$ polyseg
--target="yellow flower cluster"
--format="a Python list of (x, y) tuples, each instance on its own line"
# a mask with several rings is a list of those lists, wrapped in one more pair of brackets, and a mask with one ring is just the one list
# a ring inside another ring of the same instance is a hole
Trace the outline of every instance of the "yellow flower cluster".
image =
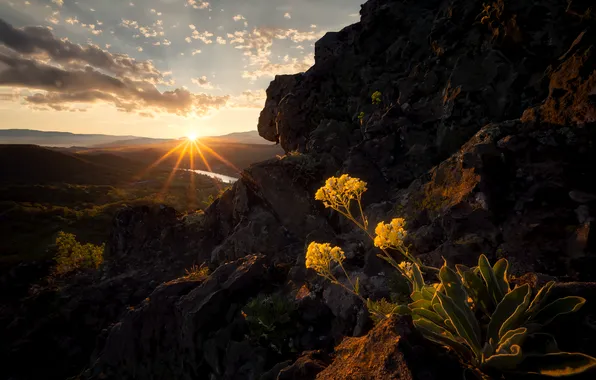
[(363, 193), (367, 190), (365, 182), (357, 178), (353, 178), (346, 174), (344, 174), (338, 178), (334, 177), (327, 179), (326, 184), (317, 191), (315, 195), (315, 199), (323, 202), (326, 207), (330, 207), (335, 209), (340, 206), (346, 207), (351, 199), (360, 199)]
[(407, 261), (402, 261), (402, 262), (398, 264), (398, 266), (401, 270), (403, 274), (407, 277), (411, 279), (413, 278), (413, 266), (411, 262)]
[(320, 244), (322, 243), (311, 242), (308, 247), (306, 255), (306, 268), (312, 268), (320, 274), (326, 274), (330, 272), (329, 266), (332, 261), (340, 264), (345, 260), (345, 255), (342, 249), (338, 247), (333, 247), (328, 243)]
[(383, 222), (380, 222), (375, 229), (376, 236), (374, 239), (374, 245), (382, 249), (389, 248), (393, 248), (397, 249), (403, 247), (404, 243), (403, 241), (407, 235), (405, 228), (405, 220), (402, 218), (394, 218), (388, 225)]

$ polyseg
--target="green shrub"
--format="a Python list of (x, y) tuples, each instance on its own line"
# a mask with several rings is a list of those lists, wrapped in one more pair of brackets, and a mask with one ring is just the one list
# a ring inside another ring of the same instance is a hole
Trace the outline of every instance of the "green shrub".
[(371, 97), (372, 103), (373, 104), (377, 105), (382, 103), (382, 93), (379, 91), (375, 91), (372, 95)]
[[(501, 258), (492, 268), (486, 256), (481, 254), (478, 266), (472, 269), (458, 264), (456, 272), (444, 264), (439, 273), (440, 283), (428, 287), (424, 282), (417, 283), (411, 297), (414, 302), (409, 304), (414, 324), (427, 339), (447, 347), (457, 353), (463, 360), (476, 368), (480, 377), (487, 373), (512, 371), (550, 376), (566, 376), (580, 373), (596, 365), (596, 359), (580, 353), (559, 352), (554, 337), (541, 333), (540, 329), (561, 315), (577, 311), (587, 301), (581, 297), (571, 296), (557, 299), (545, 305), (554, 282), (549, 282), (533, 295), (529, 284), (512, 289), (507, 279), (508, 261)], [(523, 349), (525, 341), (546, 338), (551, 342), (548, 350), (527, 351)]]
[[(508, 261), (502, 258), (492, 267), (485, 255), (480, 255), (478, 266), (471, 269), (458, 264), (455, 271), (444, 264), (440, 269), (423, 265), (421, 261), (410, 252), (404, 241), (407, 235), (405, 220), (397, 217), (389, 223), (380, 222), (375, 229), (375, 236), (369, 230), (369, 223), (361, 204), (362, 195), (367, 189), (364, 181), (344, 175), (338, 178), (332, 177), (317, 191), (315, 198), (345, 217), (366, 233), (381, 252), (378, 256), (396, 269), (400, 277), (390, 282), (393, 297), (392, 301), (365, 299), (361, 292), (359, 279), (352, 280), (344, 266), (345, 254), (340, 247), (333, 247), (328, 243), (311, 242), (307, 248), (305, 266), (359, 298), (367, 307), (373, 321), (377, 323), (394, 315), (411, 315), (415, 325), (427, 339), (451, 349), (478, 378), (487, 379), (494, 373), (512, 372), (557, 377), (574, 375), (596, 366), (596, 359), (584, 354), (559, 351), (554, 337), (539, 331), (560, 315), (577, 311), (587, 301), (581, 297), (569, 296), (545, 304), (554, 282), (550, 282), (533, 295), (528, 284), (512, 289), (508, 281)], [(342, 283), (335, 275), (334, 266), (341, 268), (348, 282)], [(426, 272), (438, 276), (439, 282), (428, 284), (424, 277)], [(399, 263), (394, 256), (393, 252), (399, 253)], [(352, 214), (357, 209), (360, 213)]]
[(249, 327), (251, 340), (264, 344), (272, 348), (280, 354), (294, 348), (290, 346), (290, 338), (297, 330), (297, 325), (295, 322), (295, 315), (297, 307), (294, 301), (279, 294), (268, 295), (260, 294), (248, 302), (243, 309), (242, 313)]
[(75, 235), (73, 234), (60, 231), (55, 241), (57, 252), (55, 257), (56, 265), (54, 270), (56, 274), (61, 275), (80, 269), (96, 269), (102, 264), (105, 245), (97, 246), (89, 243), (84, 245), (78, 242)]

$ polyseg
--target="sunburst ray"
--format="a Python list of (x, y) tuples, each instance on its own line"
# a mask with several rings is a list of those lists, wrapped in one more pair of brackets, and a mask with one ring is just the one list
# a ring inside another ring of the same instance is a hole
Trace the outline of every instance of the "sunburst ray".
[(177, 172), (179, 166), (181, 162), (185, 155), (186, 151), (188, 148), (190, 144), (186, 143), (184, 146), (184, 148), (180, 154), (177, 160), (175, 165), (167, 179), (161, 192), (160, 191), (161, 196), (160, 198), (164, 197), (173, 179)]
[(191, 143), (188, 145), (190, 146), (189, 159), (190, 172), (188, 172), (190, 179), (189, 203), (195, 205), (196, 197), (195, 177), (194, 168), (194, 141), (190, 140)]
[(137, 179), (144, 177), (149, 171), (150, 171), (170, 156), (180, 148), (188, 142), (183, 141), (167, 152), (141, 172), (133, 177)]
[(238, 173), (242, 171), (229, 161), (220, 155), (214, 150), (199, 140), (196, 142), (208, 152), (214, 156), (223, 163)]

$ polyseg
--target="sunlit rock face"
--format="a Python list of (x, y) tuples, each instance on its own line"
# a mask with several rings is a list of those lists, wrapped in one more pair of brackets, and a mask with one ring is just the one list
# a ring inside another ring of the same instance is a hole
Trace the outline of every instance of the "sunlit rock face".
[[(520, 261), (520, 271), (537, 270), (565, 275), (593, 259), (589, 224), (592, 219), (590, 196), (596, 193), (588, 162), (593, 159), (594, 92), (596, 84), (593, 31), (586, 26), (595, 24), (585, 1), (552, 1), (539, 4), (498, 2), (485, 9), (480, 1), (443, 1), (406, 3), (399, 1), (369, 1), (362, 7), (361, 22), (325, 36), (316, 45), (316, 64), (304, 74), (277, 77), (267, 89), (268, 99), (259, 122), (259, 133), (266, 138), (275, 137), (286, 151), (297, 150), (317, 158), (328, 172), (345, 172), (369, 182), (368, 203), (397, 199), (395, 213), (407, 217), (415, 250), (437, 262), (443, 256), (472, 261), (479, 251), (508, 256)], [(381, 104), (372, 104), (371, 95), (380, 90)], [(575, 192), (588, 194), (584, 201), (572, 200)]]

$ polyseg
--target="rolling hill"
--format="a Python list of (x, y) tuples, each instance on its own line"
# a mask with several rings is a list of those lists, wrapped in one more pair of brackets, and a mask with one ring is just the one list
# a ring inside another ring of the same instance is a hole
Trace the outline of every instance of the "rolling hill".
[(126, 158), (115, 155), (106, 154), (87, 156), (58, 151), (34, 145), (0, 145), (0, 183), (21, 184), (37, 184), (60, 183), (83, 184), (110, 184), (122, 182), (125, 178), (129, 178), (134, 171), (141, 169), (142, 165)]
[[(20, 129), (0, 129), (0, 144), (29, 144), (45, 146), (65, 148), (76, 147), (79, 149), (84, 148), (101, 148), (125, 146), (137, 146), (161, 143), (169, 141), (176, 141), (176, 139), (165, 139), (134, 136), (120, 136), (100, 134), (78, 134), (67, 132), (50, 132), (34, 130)], [(201, 138), (207, 141), (215, 141), (223, 143), (239, 143), (248, 144), (269, 145), (270, 143), (259, 136), (257, 130), (231, 133), (226, 135)]]
[[(269, 159), (284, 153), (279, 145), (249, 144), (230, 142), (224, 139), (212, 138), (204, 138), (200, 140), (204, 146), (200, 151), (205, 159), (204, 162), (197, 150), (194, 153), (193, 168), (203, 170), (207, 170), (227, 175), (238, 177), (238, 172), (253, 163)], [(182, 142), (178, 139), (152, 144), (111, 147), (76, 149), (68, 150), (92, 161), (91, 157), (100, 154), (107, 154), (117, 156), (141, 163), (147, 167), (156, 162)], [(159, 167), (168, 168), (175, 166), (183, 147), (181, 148), (161, 161)], [(190, 168), (190, 156), (188, 150), (180, 163), (180, 168)]]
[(124, 141), (138, 139), (140, 137), (132, 136), (115, 136), (99, 134), (78, 134), (66, 132), (49, 132), (33, 130), (17, 129), (8, 129), (4, 130), (0, 130), (0, 144), (31, 144), (44, 146), (65, 147), (78, 146), (83, 147), (101, 144), (105, 144), (117, 141)]

